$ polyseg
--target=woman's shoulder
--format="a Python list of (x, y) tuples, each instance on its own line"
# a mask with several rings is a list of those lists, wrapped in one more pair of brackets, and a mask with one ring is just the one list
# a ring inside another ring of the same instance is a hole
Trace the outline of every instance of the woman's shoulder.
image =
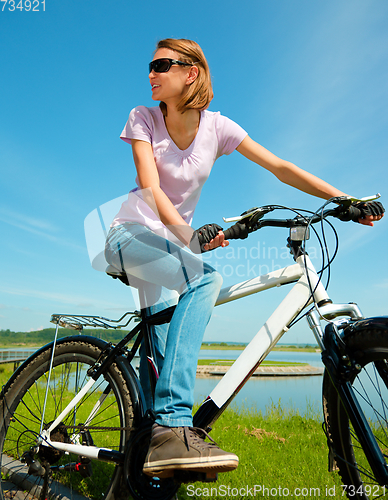
[(159, 107), (147, 107), (143, 105), (139, 105), (132, 109), (129, 115), (128, 122), (127, 122), (131, 128), (140, 127), (148, 130), (152, 132), (161, 128), (163, 120), (163, 116), (161, 111)]
[(202, 116), (207, 120), (213, 120), (217, 119), (218, 116), (221, 116), (221, 113), (218, 111), (211, 111), (207, 109), (202, 111)]
[(216, 125), (225, 124), (223, 123), (228, 122), (233, 121), (219, 111), (211, 111), (207, 109), (203, 111), (203, 115), (207, 121), (213, 122)]
[(130, 115), (129, 116), (133, 118), (137, 116), (141, 116), (147, 119), (157, 119), (161, 113), (160, 107), (156, 106), (152, 107), (148, 107), (143, 105), (140, 105), (135, 107), (130, 111)]
[(224, 115), (219, 111), (215, 111), (203, 110), (203, 116), (208, 123), (215, 127), (216, 130), (227, 130), (237, 128), (241, 127), (233, 120)]
[(130, 111), (129, 117), (123, 130), (120, 136), (123, 140), (130, 143), (130, 139), (137, 139), (146, 141), (152, 143), (152, 138), (156, 130), (160, 129), (160, 119), (158, 116), (158, 111), (156, 107), (149, 108), (145, 106), (137, 106)]
[(208, 131), (212, 130), (218, 142), (218, 156), (225, 154), (230, 154), (240, 144), (247, 134), (243, 128), (234, 121), (218, 112), (214, 112), (205, 110), (203, 116), (208, 124)]

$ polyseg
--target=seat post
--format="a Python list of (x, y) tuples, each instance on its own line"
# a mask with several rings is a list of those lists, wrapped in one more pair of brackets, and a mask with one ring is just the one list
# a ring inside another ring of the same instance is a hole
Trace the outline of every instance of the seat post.
[(156, 359), (156, 355), (152, 335), (152, 327), (148, 321), (152, 316), (149, 308), (141, 309), (141, 313), (143, 329), (143, 339), (149, 377), (152, 397), (154, 399), (156, 383), (159, 377), (159, 374)]

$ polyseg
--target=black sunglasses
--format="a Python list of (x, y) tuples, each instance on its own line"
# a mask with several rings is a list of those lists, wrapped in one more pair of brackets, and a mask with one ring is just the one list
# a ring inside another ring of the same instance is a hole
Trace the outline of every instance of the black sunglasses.
[(157, 73), (161, 73), (169, 71), (172, 65), (191, 66), (192, 66), (192, 63), (186, 63), (178, 60), (167, 58), (160, 58), (162, 59), (153, 60), (153, 61), (149, 63), (149, 71), (151, 74), (152, 70)]

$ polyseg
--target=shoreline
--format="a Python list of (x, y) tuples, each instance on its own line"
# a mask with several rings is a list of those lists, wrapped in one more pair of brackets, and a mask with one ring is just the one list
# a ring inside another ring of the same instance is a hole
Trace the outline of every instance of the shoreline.
[[(261, 365), (252, 373), (251, 377), (270, 377), (301, 376), (322, 376), (324, 372), (324, 367), (313, 367), (310, 365), (303, 363), (296, 363), (289, 366), (280, 364), (268, 365)], [(228, 364), (223, 364), (223, 361), (210, 360), (215, 364), (202, 364), (198, 363), (196, 372), (196, 376), (200, 378), (223, 377), (232, 365)], [(0, 363), (15, 363), (16, 361), (20, 362), (26, 358), (24, 357), (19, 359), (6, 357), (8, 359), (0, 359)], [(23, 351), (23, 349), (14, 348), (14, 350), (18, 350)], [(282, 348), (277, 348), (278, 351), (283, 350)], [(294, 353), (298, 350), (292, 349)], [(30, 349), (32, 348), (24, 348), (24, 350)]]
[[(296, 345), (289, 345), (281, 346), (277, 345), (270, 351), (295, 352), (308, 352), (312, 353), (321, 352), (317, 345), (316, 347), (311, 346), (308, 347)], [(217, 345), (213, 346), (205, 343), (201, 346), (201, 350), (222, 350), (220, 351), (237, 350), (242, 351), (246, 348), (248, 344), (244, 345), (239, 344), (235, 346), (231, 345), (223, 346), (225, 345)]]
[[(255, 370), (251, 376), (256, 377), (297, 376), (322, 376), (324, 372), (324, 368), (317, 367), (313, 367), (309, 365), (305, 365), (301, 366), (260, 366)], [(221, 377), (229, 370), (230, 366), (216, 365), (197, 365), (197, 377), (202, 378), (217, 376)]]
[[(294, 352), (309, 352), (313, 353), (317, 352), (321, 352), (318, 347), (308, 346), (301, 346), (297, 344), (293, 345), (276, 345), (271, 351)], [(211, 344), (204, 342), (201, 346), (200, 350), (204, 351), (213, 350), (226, 351), (233, 350), (242, 351), (246, 348), (248, 344), (227, 345)], [(19, 343), (4, 344), (0, 344), (0, 350), (24, 349), (28, 350), (33, 349), (37, 350), (46, 344), (37, 344), (25, 342), (24, 343), (18, 342)], [(131, 348), (133, 344), (129, 342), (128, 347)]]

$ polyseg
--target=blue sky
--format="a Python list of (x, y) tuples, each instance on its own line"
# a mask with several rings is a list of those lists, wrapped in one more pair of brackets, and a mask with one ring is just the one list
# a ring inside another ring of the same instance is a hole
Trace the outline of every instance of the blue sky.
[[(135, 172), (130, 147), (118, 139), (130, 110), (138, 104), (152, 105), (147, 67), (158, 39), (169, 37), (194, 39), (202, 46), (211, 67), (215, 97), (209, 109), (222, 112), (246, 129), (249, 135), (274, 153), (319, 176), (344, 191), (359, 197), (381, 192), (383, 203), (387, 204), (387, 156), (388, 4), (383, 0), (285, 0), (168, 2), (143, 2), (87, 0), (47, 0), (38, 13), (10, 9), (11, 3), (1, 4), (0, 29), (1, 106), (0, 111), (0, 223), (1, 231), (0, 306), (0, 328), (23, 331), (49, 327), (50, 313), (96, 314), (114, 318), (135, 305), (130, 290), (91, 267), (84, 237), (84, 219), (98, 207), (125, 194), (134, 187)], [(373, 228), (334, 222), (340, 236), (340, 253), (332, 267), (331, 296), (335, 302), (357, 301), (365, 315), (385, 315), (388, 295), (387, 246), (387, 218)], [(320, 201), (279, 183), (273, 176), (236, 153), (218, 160), (205, 187), (194, 220), (194, 227), (210, 222), (222, 223), (222, 216), (234, 216), (252, 206), (274, 203), (311, 209), (319, 208)], [(281, 230), (265, 229), (251, 237), (211, 256), (212, 262), (217, 262), (227, 285), (252, 276), (253, 269), (262, 271), (291, 263), (283, 247), (287, 234)], [(204, 340), (248, 341), (286, 291), (282, 288), (216, 308)], [(284, 338), (285, 342), (312, 342), (307, 326), (300, 324)], [(255, 249), (245, 261), (238, 259), (238, 249)], [(316, 242), (311, 241), (311, 255), (317, 253)], [(244, 263), (237, 277), (236, 265)]]

